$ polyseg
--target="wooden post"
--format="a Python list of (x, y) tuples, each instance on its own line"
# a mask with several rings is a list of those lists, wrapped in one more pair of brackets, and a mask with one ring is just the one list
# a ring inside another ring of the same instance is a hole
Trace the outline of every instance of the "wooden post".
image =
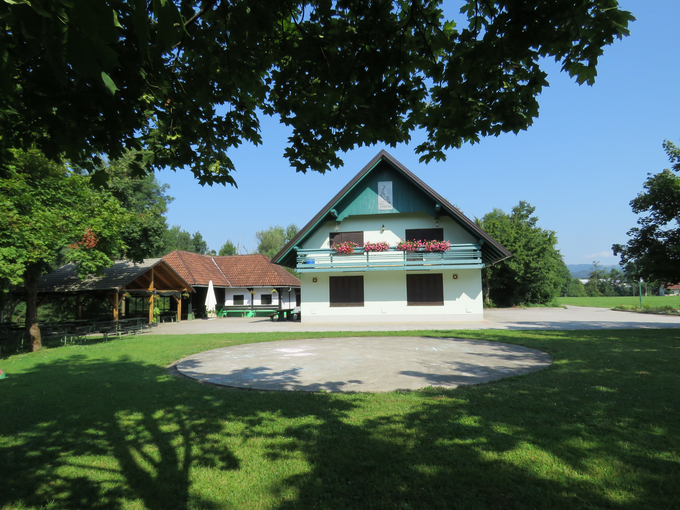
[(116, 291), (114, 295), (113, 306), (113, 320), (115, 321), (119, 320), (119, 293)]
[(181, 320), (181, 305), (182, 301), (181, 292), (179, 298), (175, 296), (173, 296), (175, 299), (177, 303), (177, 322), (180, 322)]
[(154, 268), (151, 268), (151, 281), (148, 290), (152, 292), (149, 298), (148, 322), (148, 324), (153, 324), (154, 314), (153, 312), (154, 308), (154, 296), (153, 291), (155, 290), (154, 279)]
[(148, 323), (152, 325), (154, 317), (153, 311), (154, 307), (154, 294), (152, 293), (149, 298), (148, 303), (149, 301), (148, 319)]

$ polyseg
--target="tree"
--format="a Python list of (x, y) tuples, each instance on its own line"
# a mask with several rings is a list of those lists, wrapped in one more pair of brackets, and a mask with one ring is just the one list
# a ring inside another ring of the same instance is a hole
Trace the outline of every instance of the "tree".
[(192, 235), (188, 231), (184, 230), (178, 225), (174, 225), (165, 231), (163, 244), (163, 248), (157, 256), (163, 256), (175, 250), (179, 250), (202, 254), (214, 254), (214, 251), (209, 250), (206, 242), (204, 241), (200, 232), (196, 232)]
[(258, 253), (264, 254), (271, 259), (298, 233), (299, 229), (295, 224), (290, 224), (285, 228), (277, 225), (269, 228), (263, 231), (256, 232), (256, 237), (259, 242), (257, 249)]
[(161, 185), (152, 173), (141, 177), (136, 176), (132, 169), (133, 163), (138, 157), (138, 151), (127, 151), (122, 157), (102, 165), (99, 169), (108, 175), (104, 188), (113, 195), (127, 211), (132, 213), (129, 222), (121, 226), (123, 240), (127, 247), (125, 257), (131, 260), (139, 261), (154, 255), (162, 250), (165, 233), (168, 228), (165, 216), (168, 204), (174, 199), (166, 194), (170, 186), (166, 184)]
[[(0, 146), (5, 149), (37, 146), (50, 157), (65, 155), (76, 164), (93, 170), (98, 153), (116, 159), (130, 146), (148, 150), (136, 154), (135, 164), (148, 163), (152, 169), (190, 167), (201, 184), (234, 183), (228, 151), (244, 142), (260, 144), (260, 115), (278, 116), (292, 131), (285, 154), (296, 171), (325, 171), (343, 164), (336, 153), (379, 142), (390, 146), (409, 141), (412, 132), (424, 129), (428, 138), (415, 149), (424, 161), (445, 159), (445, 149), (479, 141), (479, 137), (527, 129), (539, 113), (537, 97), (548, 83), (541, 64), (554, 58), (580, 84), (594, 84), (597, 64), (604, 47), (627, 34), (632, 15), (618, 8), (617, 0), (490, 1), (460, 0), (461, 10), (468, 20), (459, 27), (444, 17), (441, 0), (369, 2), (365, 0), (266, 2), (210, 0), (170, 0), (147, 2), (128, 0), (15, 0), (0, 2), (0, 118)], [(0, 172), (11, 156), (7, 150), (0, 152)]]
[(205, 255), (205, 254), (209, 254), (209, 249), (206, 241), (204, 241), (200, 232), (195, 232), (191, 238), (192, 246), (193, 244), (193, 252)]
[(236, 255), (238, 254), (236, 246), (232, 243), (232, 241), (228, 239), (222, 247), (220, 248), (219, 253), (220, 256), (227, 256)]
[(563, 280), (560, 269), (563, 264), (561, 255), (556, 248), (557, 240), (555, 233), (537, 226), (538, 217), (533, 216), (536, 208), (522, 200), (512, 210), (510, 215), (497, 208), (477, 221), (480, 226), (509, 250), (513, 256), (497, 265), (486, 268), (483, 275), (486, 301), (501, 306), (513, 306), (525, 304), (543, 304), (551, 302), (559, 293)]
[(561, 295), (568, 297), (584, 297), (587, 295), (583, 284), (580, 280), (576, 278), (572, 278), (568, 284), (568, 285)]
[(174, 225), (167, 229), (165, 233), (162, 253), (160, 255), (162, 256), (175, 250), (179, 250), (193, 252), (194, 250), (194, 243), (192, 242), (191, 235), (188, 231), (184, 230), (178, 225)]
[(0, 179), (0, 280), (13, 285), (24, 285), (26, 300), (26, 327), (33, 351), (40, 349), (42, 345), (37, 319), (37, 282), (40, 276), (51, 270), (51, 264), (61, 252), (66, 261), (75, 263), (81, 275), (94, 274), (100, 269), (111, 265), (113, 260), (125, 253), (126, 248), (121, 227), (135, 220), (108, 191), (97, 191), (91, 187), (89, 177), (74, 174), (63, 166), (48, 160), (38, 150), (16, 151), (13, 165), (8, 166), (4, 178)]
[(645, 190), (630, 202), (633, 212), (641, 216), (637, 220), (638, 226), (628, 231), (629, 240), (625, 245), (615, 244), (612, 248), (614, 255), (621, 255), (621, 263), (630, 273), (647, 281), (659, 281), (666, 285), (680, 284), (680, 227), (678, 223), (680, 216), (680, 178), (677, 174), (680, 170), (680, 149), (669, 141), (664, 141), (663, 147), (672, 165), (672, 169), (666, 169), (659, 173), (649, 176), (643, 186)]

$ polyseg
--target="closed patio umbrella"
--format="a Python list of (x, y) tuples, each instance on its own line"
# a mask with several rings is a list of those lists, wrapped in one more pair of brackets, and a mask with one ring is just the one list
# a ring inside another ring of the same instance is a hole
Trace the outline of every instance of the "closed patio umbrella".
[(214, 313), (216, 309), (216, 298), (213, 283), (210, 279), (205, 303), (206, 307), (206, 312), (210, 313)]

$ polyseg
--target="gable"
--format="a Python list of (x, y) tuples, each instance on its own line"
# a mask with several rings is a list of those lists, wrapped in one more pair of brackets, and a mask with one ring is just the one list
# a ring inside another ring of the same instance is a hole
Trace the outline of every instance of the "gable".
[(415, 185), (385, 160), (380, 160), (371, 171), (338, 202), (334, 208), (337, 214), (337, 221), (341, 221), (349, 216), (358, 215), (385, 215), (405, 213), (425, 212), (433, 216), (436, 214), (436, 204), (433, 198)]
[[(436, 221), (441, 217), (448, 217), (470, 235), (476, 244), (481, 246), (483, 264), (491, 265), (513, 255), (465, 215), (417, 177), (404, 166), (383, 150), (375, 157), (308, 223), (298, 233), (280, 252), (273, 257), (272, 262), (290, 267), (296, 267), (296, 250), (303, 246), (308, 239), (313, 236), (330, 221), (341, 222), (345, 218), (352, 216), (363, 216), (414, 213), (423, 213), (432, 215)], [(380, 201), (380, 183), (391, 183), (391, 193), (387, 201)]]

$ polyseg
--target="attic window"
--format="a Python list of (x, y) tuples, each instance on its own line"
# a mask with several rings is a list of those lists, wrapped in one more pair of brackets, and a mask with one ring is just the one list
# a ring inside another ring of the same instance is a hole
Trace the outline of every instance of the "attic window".
[(378, 210), (393, 210), (393, 198), (392, 181), (378, 181)]

